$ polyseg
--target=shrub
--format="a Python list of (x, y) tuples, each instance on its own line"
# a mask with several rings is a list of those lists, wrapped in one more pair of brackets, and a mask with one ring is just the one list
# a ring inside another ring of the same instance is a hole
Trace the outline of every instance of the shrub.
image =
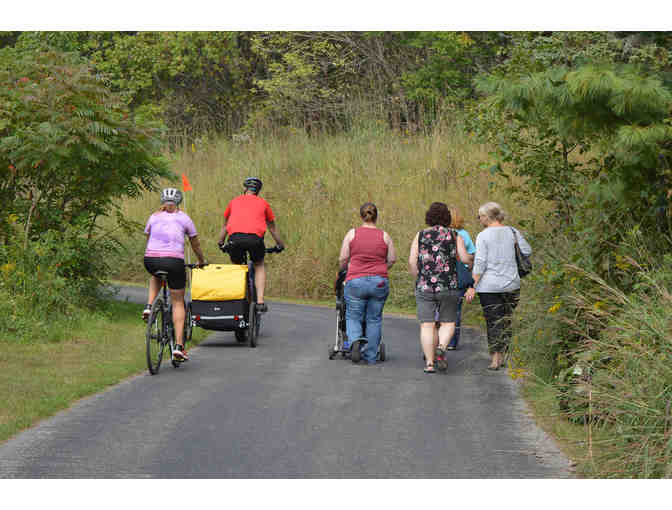
[[(74, 232), (70, 230), (64, 233), (51, 231), (46, 233), (38, 240), (25, 243), (15, 239), (5, 244), (0, 244), (0, 297), (5, 305), (5, 312), (0, 315), (0, 341), (6, 342), (13, 341), (59, 340), (63, 332), (78, 321), (78, 311), (80, 307), (95, 304), (95, 281), (72, 277), (72, 268), (79, 265), (78, 261), (81, 238)], [(100, 265), (102, 259), (94, 258), (91, 263)]]

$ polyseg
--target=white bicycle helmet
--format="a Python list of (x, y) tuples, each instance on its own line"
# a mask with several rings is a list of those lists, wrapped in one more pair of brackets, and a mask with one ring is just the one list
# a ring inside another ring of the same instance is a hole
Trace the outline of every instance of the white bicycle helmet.
[(167, 188), (162, 190), (161, 195), (161, 203), (163, 204), (167, 202), (172, 202), (179, 206), (182, 200), (182, 193), (178, 189), (174, 188)]

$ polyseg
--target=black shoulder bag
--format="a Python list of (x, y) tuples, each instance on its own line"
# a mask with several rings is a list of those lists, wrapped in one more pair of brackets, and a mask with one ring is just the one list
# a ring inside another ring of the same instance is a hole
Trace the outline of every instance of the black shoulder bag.
[(529, 256), (523, 254), (520, 249), (516, 232), (512, 227), (510, 227), (514, 235), (514, 243), (515, 255), (519, 276), (522, 278), (526, 276), (531, 272), (532, 268), (532, 264)]

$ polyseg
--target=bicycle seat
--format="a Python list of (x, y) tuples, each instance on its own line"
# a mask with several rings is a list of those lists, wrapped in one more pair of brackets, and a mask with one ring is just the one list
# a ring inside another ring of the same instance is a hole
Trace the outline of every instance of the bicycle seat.
[(167, 278), (168, 274), (168, 272), (163, 270), (159, 270), (154, 273), (154, 276), (161, 278)]

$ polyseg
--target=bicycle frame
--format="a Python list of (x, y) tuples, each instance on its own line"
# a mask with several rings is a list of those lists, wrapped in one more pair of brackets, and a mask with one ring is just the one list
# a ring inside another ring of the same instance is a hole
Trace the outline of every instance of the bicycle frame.
[[(247, 321), (248, 339), (250, 347), (256, 347), (256, 339), (261, 328), (262, 316), (256, 309), (257, 301), (257, 294), (255, 282), (255, 272), (253, 260), (248, 260), (248, 252), (243, 250), (242, 259), (242, 265), (247, 265), (247, 285), (249, 290), (248, 295), (249, 309)], [(234, 244), (230, 241), (220, 247), (221, 251), (230, 255), (230, 251)], [(277, 246), (270, 248), (265, 248), (265, 253), (278, 253), (283, 250)]]
[[(154, 375), (159, 371), (165, 347), (168, 346), (171, 354), (171, 362), (175, 368), (182, 362), (173, 358), (172, 353), (176, 347), (175, 329), (172, 316), (172, 306), (167, 283), (167, 271), (158, 271), (153, 276), (160, 279), (160, 288), (152, 303), (152, 312), (149, 317), (146, 336), (147, 361), (150, 374)], [(186, 322), (191, 321), (189, 306), (185, 301), (185, 328), (183, 332), (183, 346), (190, 338), (190, 328)], [(156, 314), (160, 311), (161, 315), (161, 324), (155, 321)], [(185, 267), (192, 269), (199, 266), (196, 264), (185, 264)], [(158, 349), (156, 359), (152, 353), (154, 348)], [(157, 327), (157, 332), (152, 328)]]

